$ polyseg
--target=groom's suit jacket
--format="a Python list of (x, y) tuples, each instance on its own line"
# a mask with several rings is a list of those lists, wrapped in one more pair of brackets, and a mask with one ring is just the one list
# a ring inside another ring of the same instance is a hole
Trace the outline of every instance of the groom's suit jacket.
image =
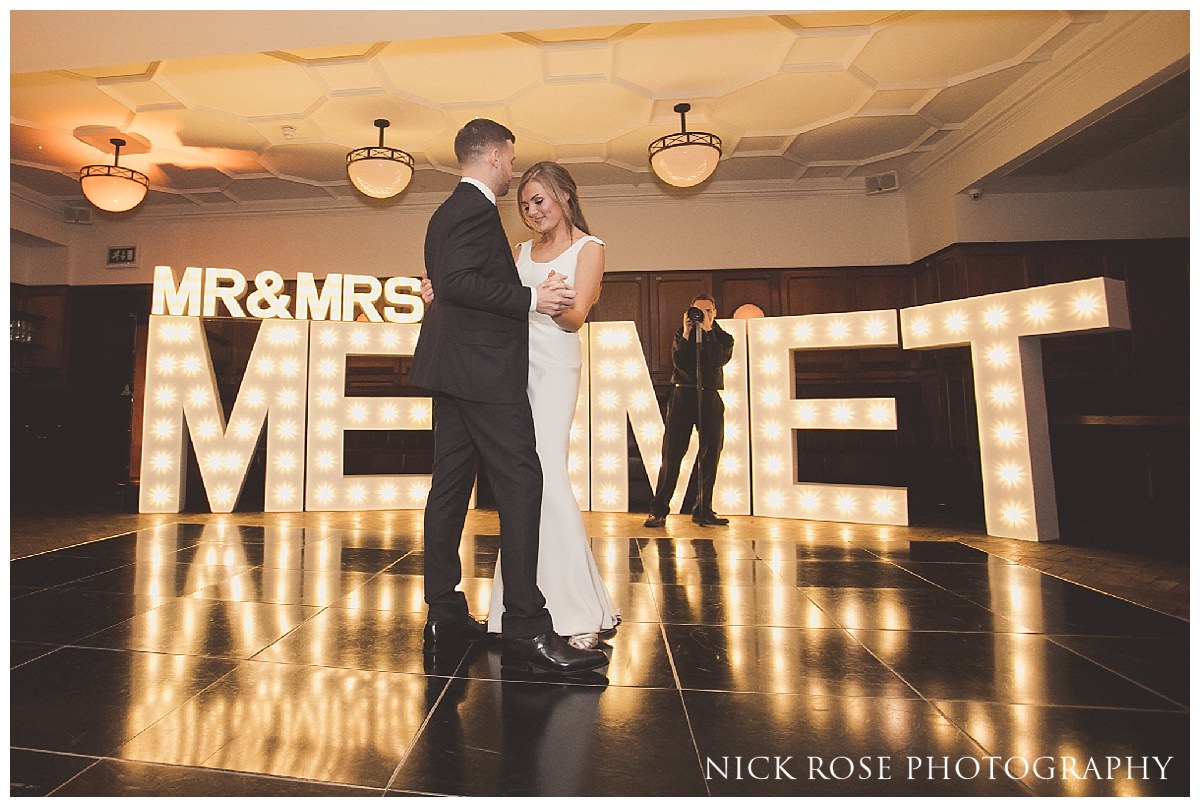
[(530, 308), (530, 290), (522, 285), (495, 205), (470, 183), (460, 182), (450, 197), (435, 212), (426, 231), (425, 265), (436, 299), (427, 309), (413, 357), (410, 381), (416, 386), (468, 400), (492, 403), (513, 403), (525, 398), (528, 372), (528, 316)]

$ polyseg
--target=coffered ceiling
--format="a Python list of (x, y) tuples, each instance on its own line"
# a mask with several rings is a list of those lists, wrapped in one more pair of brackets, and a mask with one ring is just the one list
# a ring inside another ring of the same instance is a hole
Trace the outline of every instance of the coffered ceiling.
[[(109, 136), (126, 136), (119, 163), (148, 174), (151, 186), (143, 214), (402, 203), (405, 198), (445, 193), (458, 178), (452, 147), (454, 131), (473, 116), (493, 117), (517, 132), (517, 170), (543, 158), (568, 164), (585, 194), (678, 194), (653, 177), (646, 157), (649, 142), (680, 129), (674, 104), (689, 101), (688, 129), (713, 132), (723, 140), (723, 158), (712, 180), (691, 193), (765, 187), (788, 193), (865, 192), (867, 178), (893, 172), (901, 188), (1021, 88), (1060, 69), (1108, 12), (1055, 11), (625, 12), (11, 12), (10, 178), (15, 189), (57, 205), (84, 205), (77, 181), (80, 166), (113, 161)], [(985, 181), (996, 191), (1155, 186), (1186, 183), (1188, 97), (1186, 73), (1036, 154), (1025, 155)], [(413, 183), (400, 197), (381, 203), (359, 195), (346, 179), (346, 152), (378, 142), (377, 117), (390, 120), (384, 144), (411, 152), (417, 165)]]

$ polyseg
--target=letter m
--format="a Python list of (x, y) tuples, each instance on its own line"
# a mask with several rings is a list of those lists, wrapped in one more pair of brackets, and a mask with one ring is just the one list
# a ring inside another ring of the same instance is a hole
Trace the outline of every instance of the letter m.
[(178, 287), (175, 286), (171, 266), (156, 266), (153, 281), (151, 314), (156, 315), (185, 316), (197, 316), (201, 315), (202, 295), (202, 269), (198, 267), (187, 267)]
[(304, 435), (307, 377), (308, 322), (264, 320), (261, 324), (227, 425), (201, 317), (150, 316), (149, 328), (139, 500), (140, 513), (178, 513), (184, 505), (187, 470), (186, 448), (189, 436), (212, 512), (233, 512), (268, 416), (271, 426), (266, 443), (266, 511), (299, 511), (303, 509)]

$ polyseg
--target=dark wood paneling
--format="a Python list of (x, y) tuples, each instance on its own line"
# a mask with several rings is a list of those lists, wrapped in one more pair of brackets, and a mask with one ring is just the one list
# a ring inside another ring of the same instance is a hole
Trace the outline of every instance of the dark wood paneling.
[(949, 434), (949, 444), (952, 451), (967, 450), (978, 453), (977, 420), (972, 369), (969, 348), (950, 348), (939, 350), (935, 356), (946, 400)]
[(1042, 250), (1037, 256), (1040, 265), (1039, 280), (1045, 284), (1054, 284), (1103, 276), (1123, 279), (1123, 263), (1118, 256), (1114, 256), (1113, 251), (1105, 248), (1101, 245), (1084, 242), (1072, 245), (1055, 245)]
[(650, 304), (649, 288), (646, 275), (642, 273), (625, 273), (621, 274), (607, 274), (603, 280), (600, 297), (590, 310), (589, 321), (625, 321), (646, 322), (649, 316)]
[(128, 481), (135, 486), (140, 483), (140, 470), (143, 442), (143, 425), (145, 405), (145, 390), (148, 338), (148, 323), (139, 323), (135, 326), (134, 337), (132, 392), (130, 427), (130, 445)]
[(349, 355), (346, 362), (345, 395), (352, 397), (402, 397), (414, 395), (418, 392), (408, 385), (408, 372), (411, 366), (411, 357), (403, 356), (363, 355)]
[(1024, 288), (1037, 284), (1031, 273), (1029, 254), (1025, 245), (1016, 248), (1000, 249), (988, 248), (982, 249), (960, 250), (960, 258), (966, 277), (966, 296), (973, 297)]
[[(1055, 337), (1042, 341), (1043, 367), (1048, 405), (1057, 413), (1085, 413), (1094, 411), (1127, 412), (1133, 404), (1128, 390), (1117, 380), (1128, 374), (1131, 361), (1132, 342), (1129, 332)], [(1043, 284), (1063, 283), (1103, 276), (1121, 278), (1124, 274), (1124, 264), (1119, 251), (1110, 243), (1079, 242), (1049, 245), (1036, 253), (1037, 275)]]
[(651, 351), (648, 355), (651, 374), (656, 383), (664, 383), (668, 380), (672, 369), (671, 358), (671, 348), (674, 334), (682, 324), (684, 314), (697, 294), (712, 293), (712, 282), (710, 272), (680, 272), (671, 274), (659, 273), (652, 277), (650, 286), (651, 304)]
[(898, 267), (889, 269), (855, 269), (848, 273), (854, 301), (853, 310), (867, 310), (898, 309), (915, 305), (913, 273), (911, 269)]
[(150, 286), (54, 287), (13, 290), (13, 298), (41, 313), (46, 349), (38, 352), (33, 372), (13, 375), (11, 380), (12, 494), (14, 511), (37, 507), (114, 506), (118, 499), (118, 485), (129, 482), (135, 329), (150, 307)]
[(852, 350), (835, 350), (813, 349), (811, 350), (794, 350), (793, 354), (795, 370), (796, 396), (801, 398), (814, 397), (811, 385), (833, 383), (846, 379), (851, 374), (852, 358)]
[(719, 317), (732, 317), (740, 306), (748, 304), (756, 305), (763, 311), (765, 316), (777, 316), (782, 313), (779, 288), (779, 276), (777, 272), (768, 273), (745, 271), (722, 271), (713, 273), (713, 288)]
[(1159, 352), (1176, 356), (1187, 356), (1190, 340), (1190, 278), (1188, 272), (1180, 269), (1189, 265), (1190, 256), (1174, 245), (1162, 245), (1145, 251), (1125, 250), (1121, 256), (1124, 279), (1129, 301), (1133, 340), (1138, 352), (1143, 354)]
[(853, 352), (855, 372), (862, 381), (883, 380), (902, 378), (907, 379), (920, 367), (921, 357), (913, 351), (905, 350), (899, 347), (883, 348), (859, 349)]
[(66, 345), (70, 320), (70, 288), (65, 286), (27, 287), (12, 283), (10, 293), (12, 316), (24, 318), (32, 330), (29, 342), (11, 342), (11, 371), (19, 376), (22, 383), (45, 389), (62, 389), (66, 383), (67, 365)]
[(925, 305), (938, 300), (938, 285), (937, 268), (935, 262), (931, 260), (925, 260), (913, 268), (913, 283), (914, 305)]
[(935, 281), (935, 296), (928, 302), (933, 302), (964, 298), (969, 296), (966, 272), (965, 268), (957, 257), (956, 248), (952, 248), (935, 257), (932, 261), (932, 269)]
[(841, 312), (854, 310), (853, 290), (844, 271), (815, 270), (792, 270), (785, 272), (782, 282), (784, 315), (798, 315)]
[(636, 326), (644, 354), (648, 356), (652, 354), (652, 332), (650, 326), (650, 296), (648, 276), (644, 273), (624, 273), (620, 274), (606, 274), (603, 281), (599, 300), (594, 304), (589, 315), (589, 322), (610, 322), (633, 321)]

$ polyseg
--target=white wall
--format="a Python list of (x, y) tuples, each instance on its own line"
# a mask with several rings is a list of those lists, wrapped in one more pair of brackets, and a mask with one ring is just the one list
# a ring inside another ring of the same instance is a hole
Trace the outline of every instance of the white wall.
[(69, 267), (75, 235), (64, 222), (60, 211), (53, 211), (12, 196), (10, 206), (10, 252), (9, 275), (11, 281), (27, 285), (61, 285), (69, 283)]
[(954, 200), (958, 241), (964, 243), (1076, 239), (1089, 240), (1185, 237), (1189, 230), (1189, 193), (1187, 189), (1165, 189), (1155, 191), (1095, 192), (1084, 194), (1045, 193), (1041, 194), (984, 194), (976, 201), (959, 194)]
[[(915, 194), (838, 195), (780, 198), (729, 194), (665, 200), (585, 199), (583, 204), (593, 231), (607, 242), (608, 271), (661, 271), (686, 269), (782, 268), (908, 265), (947, 245), (977, 242), (1185, 237), (1189, 234), (1187, 189), (1063, 194), (986, 194), (977, 202), (961, 194), (933, 193), (926, 187)], [(115, 223), (96, 216), (92, 225), (70, 225), (13, 197), (12, 229), (66, 245), (67, 251), (31, 249), (13, 242), (11, 280), (28, 284), (151, 284), (154, 265), (171, 265), (179, 274), (187, 266), (234, 268), (249, 278), (269, 268), (290, 279), (299, 271), (322, 276), (334, 272), (387, 276), (420, 274), (425, 227), (435, 205), (422, 200), (389, 208), (279, 214), (169, 218), (133, 217)], [(132, 269), (106, 269), (108, 246), (137, 245), (140, 265)], [(502, 217), (512, 242), (528, 236), (518, 217), (512, 199), (501, 200)]]
[(69, 266), (71, 251), (67, 244), (71, 242), (70, 234), (60, 215), (56, 217), (46, 210), (32, 206), (18, 205), (15, 199), (10, 216), (10, 251), (9, 274), (11, 281), (27, 285), (63, 285), (69, 283)]
[(953, 243), (1117, 238), (1145, 238), (1188, 235), (1187, 221), (1179, 218), (1179, 199), (1187, 190), (1000, 196), (984, 197), (975, 208), (961, 192), (985, 179), (1087, 127), (1101, 111), (1111, 111), (1162, 80), (1186, 70), (1191, 56), (1187, 14), (1109, 12), (1098, 25), (1106, 33), (1096, 42), (1068, 41), (1066, 50), (1087, 49), (1063, 62), (1069, 67), (1049, 78), (1032, 73), (1009, 88), (978, 113), (973, 126), (959, 137), (952, 135), (921, 163), (911, 166), (918, 178), (904, 188), (909, 204), (909, 237), (916, 260)]
[[(320, 277), (337, 272), (387, 276), (412, 274), (420, 271), (423, 231), (430, 211), (399, 208), (389, 210), (336, 211), (327, 213), (299, 212), (288, 215), (247, 215), (195, 218), (131, 219), (115, 223), (96, 220), (92, 225), (77, 227), (73, 235), (72, 284), (151, 283), (154, 265), (171, 265), (179, 275), (186, 266), (233, 268), (250, 278), (263, 270), (275, 270), (286, 278), (294, 278), (297, 272), (311, 272)], [(134, 269), (105, 269), (108, 246), (137, 246), (140, 264)]]
[[(926, 189), (914, 197), (902, 191), (875, 196), (827, 196), (786, 199), (728, 195), (659, 201), (602, 198), (583, 201), (593, 232), (606, 241), (608, 271), (661, 271), (681, 269), (756, 269), (908, 265), (947, 245), (1005, 241), (1177, 238), (1189, 235), (1189, 198), (1187, 190), (985, 195), (977, 202), (963, 195), (935, 195)], [(11, 253), (11, 280), (29, 285), (101, 286), (116, 283), (151, 283), (155, 265), (170, 265), (178, 273), (191, 265), (236, 269), (248, 279), (268, 268), (290, 279), (299, 271), (387, 276), (420, 274), (426, 225), (435, 205), (422, 201), (382, 210), (340, 210), (312, 213), (143, 219), (109, 222), (96, 215), (93, 225), (70, 225), (13, 197), (12, 229), (67, 246), (67, 251), (34, 249), (14, 241)], [(106, 269), (108, 246), (137, 245), (140, 263), (136, 269)], [(511, 199), (501, 199), (504, 223), (512, 242), (528, 238)], [(914, 250), (913, 243), (937, 245), (933, 251)]]
[(749, 194), (632, 202), (605, 200), (584, 209), (597, 236), (607, 240), (607, 264), (616, 270), (722, 269), (735, 268), (776, 268), (906, 264), (911, 262), (904, 195), (893, 193), (874, 196), (836, 194), (791, 198)]
[(32, 283), (34, 276), (31, 268), (32, 256), (32, 248), (15, 243), (10, 243), (10, 254), (9, 273), (11, 281), (28, 285)]
[[(911, 262), (902, 194), (792, 198), (765, 198), (753, 195), (661, 200), (583, 199), (592, 231), (606, 241), (608, 271), (622, 271), (907, 264)], [(434, 204), (401, 202), (391, 208), (242, 216), (159, 218), (133, 216), (114, 222), (97, 215), (91, 225), (64, 225), (60, 232), (70, 246), (70, 284), (79, 285), (150, 283), (155, 265), (171, 265), (178, 273), (188, 266), (233, 268), (249, 278), (269, 268), (290, 279), (299, 271), (321, 276), (335, 272), (389, 276), (421, 273), (424, 232)], [(104, 268), (109, 246), (138, 246), (139, 267), (115, 270)], [(502, 217), (512, 242), (529, 236), (516, 211), (514, 200), (501, 200)]]

